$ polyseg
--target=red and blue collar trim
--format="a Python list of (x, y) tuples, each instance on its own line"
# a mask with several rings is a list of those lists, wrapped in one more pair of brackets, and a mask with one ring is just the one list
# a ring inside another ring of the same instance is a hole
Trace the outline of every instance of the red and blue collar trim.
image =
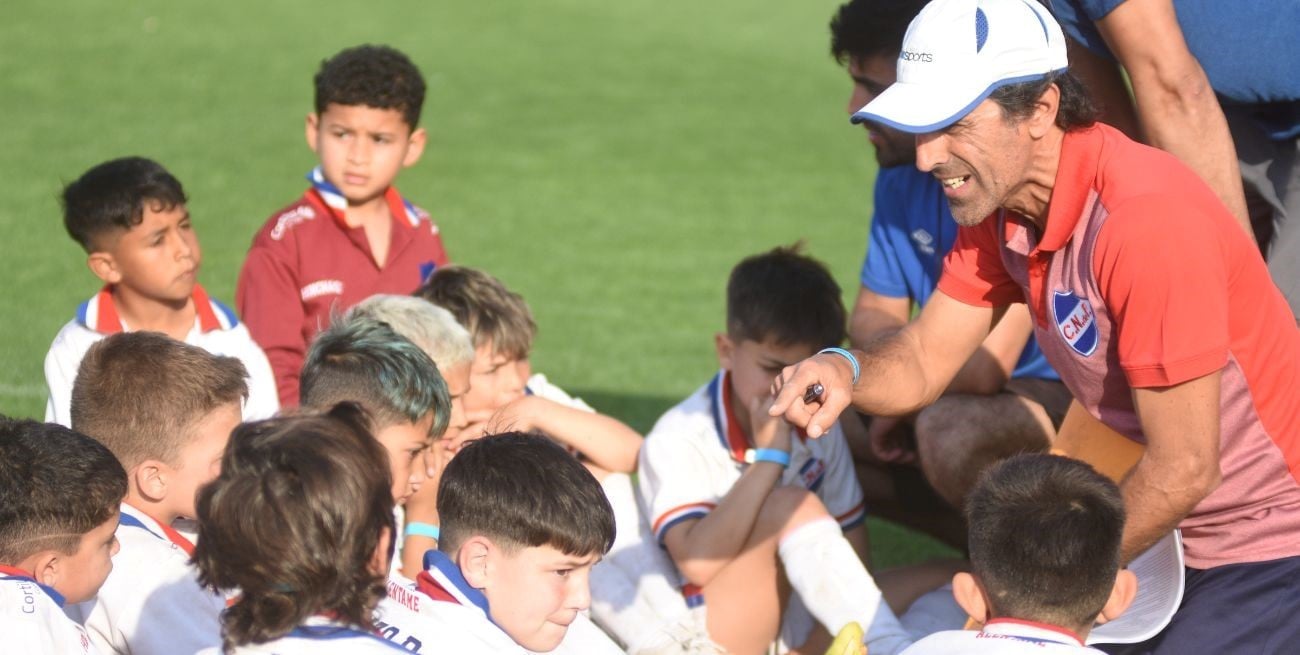
[[(306, 175), (306, 179), (311, 183), (312, 189), (338, 223), (347, 229), (346, 217), (347, 200), (340, 190), (326, 179), (320, 166), (316, 166)], [(396, 224), (403, 220), (413, 228), (419, 227), (421, 216), (415, 205), (404, 199), (392, 185), (385, 192), (385, 198)]]
[[(84, 302), (78, 308), (76, 318), (77, 323), (100, 334), (109, 335), (127, 330), (116, 308), (111, 285), (105, 285), (95, 296)], [(195, 310), (200, 331), (206, 333), (215, 330), (231, 330), (239, 324), (234, 311), (218, 301), (211, 299), (201, 285), (196, 283), (191, 297)]]
[(998, 618), (987, 621), (981, 632), (985, 634), (1032, 643), (1045, 644), (1049, 643), (1084, 646), (1085, 642), (1073, 632), (1060, 627), (1048, 624), (1012, 618)]
[(195, 545), (173, 528), (158, 521), (149, 516), (142, 511), (123, 502), (119, 521), (120, 526), (144, 530), (156, 538), (169, 542), (184, 552), (188, 556), (192, 557)]
[[(732, 400), (732, 388), (729, 371), (723, 369), (710, 382), (707, 392), (711, 403), (711, 411), (715, 425), (715, 429), (722, 447), (728, 451), (734, 462), (742, 464), (746, 463), (745, 453), (751, 448), (750, 438), (744, 432), (736, 416)], [(801, 441), (806, 440), (806, 432), (797, 429), (796, 433)]]
[(465, 606), (477, 607), (489, 621), (492, 621), (487, 597), (481, 591), (472, 587), (465, 579), (456, 564), (446, 554), (434, 549), (426, 552), (424, 559), (424, 570), (417, 576), (416, 583), (417, 590), (436, 601), (449, 602)]
[(289, 636), (300, 639), (325, 641), (343, 639), (361, 639), (382, 642), (397, 652), (408, 652), (396, 644), (386, 640), (376, 634), (364, 631), (358, 627), (335, 622), (327, 617), (316, 616), (308, 619), (308, 621), (290, 631)]
[(25, 581), (34, 584), (44, 592), (58, 607), (63, 608), (65, 604), (65, 597), (54, 589), (38, 582), (34, 577), (33, 573), (15, 567), (4, 565), (0, 565), (0, 579), (7, 580)]

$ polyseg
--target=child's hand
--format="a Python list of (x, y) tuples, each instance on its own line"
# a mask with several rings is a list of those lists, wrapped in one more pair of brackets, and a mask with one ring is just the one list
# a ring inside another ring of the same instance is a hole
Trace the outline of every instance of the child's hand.
[(789, 452), (791, 444), (791, 426), (780, 416), (772, 416), (770, 412), (774, 399), (771, 395), (757, 398), (752, 402), (749, 408), (752, 441), (755, 448), (762, 448), (783, 450)]

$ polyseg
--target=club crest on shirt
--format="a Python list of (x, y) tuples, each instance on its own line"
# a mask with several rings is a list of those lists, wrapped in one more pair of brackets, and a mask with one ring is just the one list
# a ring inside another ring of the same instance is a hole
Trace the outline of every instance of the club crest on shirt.
[(1088, 357), (1095, 351), (1098, 341), (1098, 332), (1094, 310), (1088, 301), (1068, 291), (1054, 291), (1052, 302), (1053, 317), (1060, 335), (1073, 350), (1083, 356)]

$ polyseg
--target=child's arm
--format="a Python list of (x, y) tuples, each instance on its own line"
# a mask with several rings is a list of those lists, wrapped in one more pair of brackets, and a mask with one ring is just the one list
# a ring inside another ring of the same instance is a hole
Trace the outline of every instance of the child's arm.
[(241, 271), (237, 286), (236, 303), (238, 311), (254, 340), (263, 350), (272, 368), (282, 407), (298, 406), (299, 401), (299, 375), (305, 356), (306, 344), (302, 331), (305, 312), (294, 275), (290, 268), (269, 249), (255, 244), (250, 250)]
[(516, 399), (499, 410), (488, 423), (491, 430), (540, 431), (564, 445), (572, 448), (596, 465), (609, 471), (629, 473), (635, 470), (642, 437), (634, 430), (617, 419), (598, 413), (575, 408), (535, 395), (527, 395)]
[[(773, 462), (757, 462), (748, 466), (737, 482), (708, 514), (701, 518), (683, 521), (669, 529), (662, 540), (679, 571), (689, 583), (704, 587), (737, 556), (750, 537), (761, 509), (771, 491), (780, 481), (785, 468)], [(767, 416), (771, 398), (756, 407), (750, 408), (755, 448), (775, 449), (789, 452), (791, 431), (785, 421)]]
[[(405, 524), (422, 523), (434, 526), (440, 525), (436, 507), (437, 491), (442, 468), (445, 464), (443, 443), (436, 441), (425, 454), (428, 478), (424, 483), (406, 502), (404, 509)], [(413, 534), (404, 528), (400, 570), (404, 577), (414, 580), (424, 568), (424, 556), (427, 551), (438, 548), (436, 539), (425, 535)]]

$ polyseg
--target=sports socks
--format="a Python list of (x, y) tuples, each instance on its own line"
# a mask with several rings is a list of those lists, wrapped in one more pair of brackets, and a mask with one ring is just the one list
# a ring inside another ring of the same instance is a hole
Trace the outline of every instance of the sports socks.
[(812, 615), (833, 634), (852, 621), (857, 621), (866, 631), (865, 641), (872, 655), (890, 655), (898, 653), (911, 644), (911, 639), (883, 598), (879, 589), (843, 535), (839, 524), (829, 517), (812, 521), (788, 533), (778, 544), (778, 553), (790, 583)]

